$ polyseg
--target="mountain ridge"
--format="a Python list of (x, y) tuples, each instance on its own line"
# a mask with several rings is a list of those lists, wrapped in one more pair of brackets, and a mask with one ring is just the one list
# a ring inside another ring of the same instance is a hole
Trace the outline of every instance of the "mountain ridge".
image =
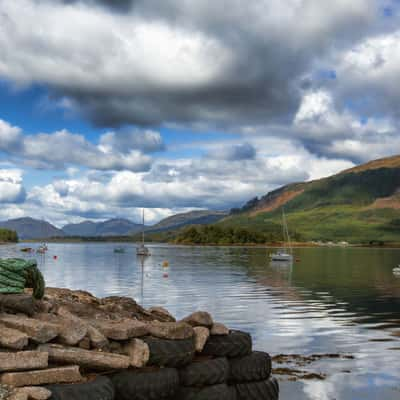
[[(24, 240), (37, 239), (47, 239), (55, 237), (105, 237), (130, 236), (142, 231), (142, 225), (123, 218), (114, 218), (99, 222), (87, 220), (79, 223), (65, 225), (61, 228), (58, 228), (49, 222), (29, 217), (23, 217), (21, 218), (11, 219), (4, 221), (0, 221), (0, 228), (10, 229), (17, 232), (20, 239)], [(216, 222), (226, 216), (228, 212), (219, 211), (197, 210), (190, 212), (176, 214), (166, 218), (151, 226), (146, 226), (145, 230), (152, 233), (179, 228), (189, 224), (195, 224), (202, 225)]]
[(42, 220), (35, 219), (30, 217), (23, 217), (21, 218), (10, 219), (5, 221), (0, 221), (0, 228), (10, 229), (17, 232), (19, 238), (22, 239), (44, 239), (57, 236), (60, 237), (64, 237), (65, 233), (60, 229), (46, 221)]
[(312, 181), (289, 184), (270, 192), (259, 198), (252, 199), (241, 208), (233, 210), (230, 216), (219, 222), (224, 225), (251, 227), (260, 230), (266, 229), (271, 224), (276, 224), (280, 222), (281, 214), (280, 209), (284, 207), (287, 215), (289, 226), (305, 240), (343, 240), (363, 242), (376, 241), (400, 241), (400, 156), (394, 156), (372, 161), (340, 172), (331, 176)]

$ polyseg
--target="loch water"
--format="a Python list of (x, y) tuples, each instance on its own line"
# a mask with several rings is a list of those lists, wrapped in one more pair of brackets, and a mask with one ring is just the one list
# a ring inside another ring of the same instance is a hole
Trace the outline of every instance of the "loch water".
[[(197, 310), (207, 310), (219, 321), (231, 327), (248, 331), (253, 335), (255, 349), (267, 351), (272, 355), (285, 354), (336, 354), (353, 356), (349, 358), (323, 358), (304, 365), (275, 365), (275, 367), (292, 367), (306, 372), (324, 375), (326, 379), (309, 379), (291, 380), (286, 376), (280, 375), (281, 400), (373, 400), (400, 400), (400, 277), (393, 276), (392, 269), (400, 263), (400, 249), (344, 248), (303, 248), (295, 250), (297, 262), (291, 267), (270, 264), (267, 254), (271, 249), (235, 247), (189, 247), (166, 245), (150, 245), (152, 256), (142, 260), (136, 256), (134, 245), (106, 243), (51, 244), (47, 254), (26, 254), (19, 251), (27, 244), (0, 246), (0, 257), (36, 257), (48, 285), (87, 290), (100, 297), (115, 295), (131, 296), (146, 307), (155, 305), (164, 306), (179, 318)], [(125, 248), (125, 253), (113, 253), (116, 246)], [(168, 261), (169, 267), (163, 268), (163, 261)]]

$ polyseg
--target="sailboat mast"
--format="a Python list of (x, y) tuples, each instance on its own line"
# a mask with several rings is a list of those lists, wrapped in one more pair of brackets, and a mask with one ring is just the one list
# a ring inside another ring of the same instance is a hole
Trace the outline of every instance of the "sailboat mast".
[(144, 246), (144, 207), (142, 210), (142, 242)]
[(292, 249), (291, 242), (288, 229), (286, 218), (284, 211), (284, 208), (282, 207), (283, 222), (284, 236), (284, 240), (286, 240), (285, 237), (285, 235), (287, 239), (290, 252), (292, 255)]
[(283, 248), (287, 247), (286, 246), (286, 240), (285, 223), (285, 216), (283, 206), (282, 208), (282, 226), (283, 242)]

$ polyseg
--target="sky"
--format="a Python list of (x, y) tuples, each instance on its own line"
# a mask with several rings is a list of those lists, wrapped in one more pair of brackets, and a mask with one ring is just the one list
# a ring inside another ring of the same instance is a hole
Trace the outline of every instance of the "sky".
[(338, 0), (331, 2), (316, 0), (162, 0), (0, 0), (0, 220), (29, 216), (50, 221), (59, 227), (87, 219), (100, 220), (117, 217), (140, 221), (141, 208), (145, 208), (147, 223), (154, 223), (172, 214), (197, 209), (227, 210), (285, 184), (324, 177), (369, 160), (400, 153), (399, 123), (400, 119), (400, 0)]

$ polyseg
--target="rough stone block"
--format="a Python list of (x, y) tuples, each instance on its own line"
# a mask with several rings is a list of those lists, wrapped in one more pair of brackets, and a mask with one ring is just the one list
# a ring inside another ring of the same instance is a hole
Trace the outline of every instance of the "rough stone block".
[(21, 350), (28, 345), (28, 336), (24, 333), (14, 329), (8, 328), (0, 323), (0, 346), (11, 349), (17, 350)]
[(49, 360), (52, 362), (64, 364), (72, 364), (81, 366), (89, 369), (98, 370), (121, 369), (127, 369), (130, 365), (130, 360), (129, 356), (97, 351), (91, 351), (78, 348), (66, 347), (59, 345), (40, 345), (38, 348), (39, 351), (43, 351), (49, 353)]
[(204, 327), (194, 327), (195, 343), (195, 348), (197, 352), (201, 352), (203, 349), (210, 335), (210, 332), (208, 328)]
[(130, 364), (132, 367), (141, 368), (145, 366), (148, 362), (150, 357), (150, 353), (149, 346), (143, 341), (139, 339), (131, 339), (128, 344), (123, 345), (122, 349), (123, 353), (128, 355), (130, 358)]
[(29, 338), (39, 343), (44, 343), (48, 342), (54, 338), (58, 335), (58, 328), (56, 325), (46, 322), (37, 320), (19, 315), (1, 314), (0, 317), (0, 323), (10, 328), (18, 330), (27, 334)]
[(213, 335), (228, 335), (230, 331), (229, 330), (224, 324), (220, 323), (214, 323), (210, 331), (210, 334)]
[(62, 367), (33, 371), (4, 373), (0, 378), (0, 383), (16, 387), (31, 386), (38, 386), (47, 384), (62, 383), (72, 383), (81, 381), (82, 379), (78, 366), (70, 366), (66, 367)]
[(148, 334), (148, 329), (146, 324), (140, 321), (131, 319), (123, 319), (118, 321), (112, 320), (92, 320), (88, 321), (90, 325), (94, 326), (96, 328), (105, 336), (110, 339), (115, 340), (127, 340), (131, 338), (139, 337), (144, 336)]
[(175, 340), (187, 339), (193, 337), (194, 333), (192, 326), (184, 322), (162, 322), (155, 321), (147, 324), (150, 335), (155, 337), (168, 339)]
[(20, 352), (0, 352), (0, 371), (14, 371), (31, 370), (44, 368), (48, 368), (48, 354), (44, 352), (36, 351), (24, 351)]

